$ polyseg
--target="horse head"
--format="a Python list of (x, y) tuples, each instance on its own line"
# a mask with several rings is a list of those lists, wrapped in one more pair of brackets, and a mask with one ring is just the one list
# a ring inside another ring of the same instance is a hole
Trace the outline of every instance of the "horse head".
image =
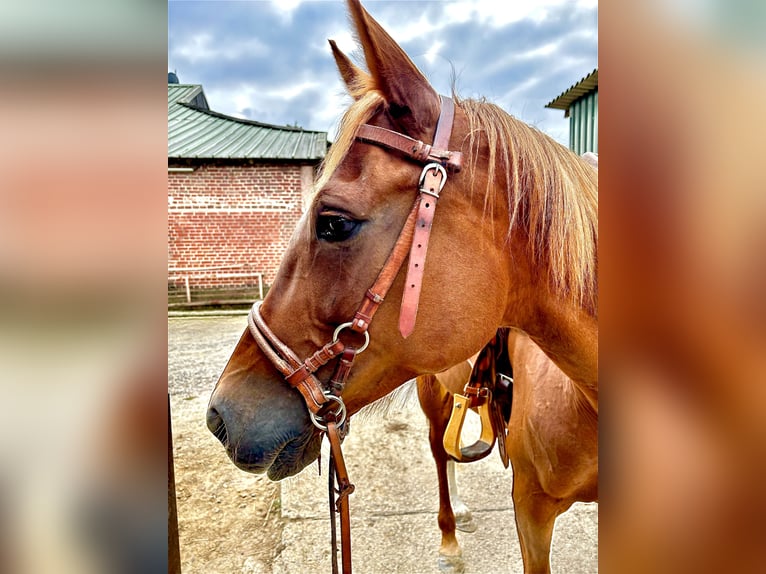
[[(499, 325), (512, 324), (543, 332), (535, 322), (543, 305), (558, 288), (537, 255), (529, 256), (530, 226), (550, 226), (525, 208), (527, 199), (514, 199), (499, 190), (522, 185), (525, 175), (520, 168), (503, 173), (508, 151), (497, 152), (496, 133), (476, 127), (479, 111), (458, 101), (445, 139), (452, 158), (463, 157), (462, 167), (432, 146), (444, 107), (444, 102), (401, 48), (357, 1), (348, 1), (368, 72), (356, 66), (331, 42), (332, 52), (353, 102), (343, 117), (336, 141), (328, 153), (310, 205), (295, 230), (275, 278), (255, 317), (265, 326), (245, 331), (213, 391), (208, 412), (208, 427), (223, 442), (232, 461), (245, 471), (266, 472), (273, 481), (295, 474), (318, 457), (321, 436), (306, 406), (312, 391), (285, 383), (286, 367), (252, 336), (271, 331), (271, 346), (285, 347), (302, 360), (333, 341), (359, 350), (343, 380), (341, 397), (349, 416), (418, 374), (439, 372), (473, 355), (492, 337)], [(379, 283), (381, 273), (412, 222), (414, 229), (423, 219), (418, 203), (427, 165), (442, 163), (443, 178), (431, 167), (442, 188), (428, 239), (427, 259), (420, 262), (419, 295), (406, 313), (412, 326), (401, 330), (402, 301), (409, 286), (407, 266), (392, 270), (383, 300), (368, 290)], [(324, 385), (333, 377), (335, 357), (322, 363), (312, 364), (311, 376)], [(368, 302), (375, 317), (358, 330), (355, 323)], [(582, 163), (579, 176), (587, 180), (589, 167)], [(564, 289), (574, 290), (565, 276)], [(352, 325), (338, 334), (339, 326)], [(486, 115), (502, 113), (492, 108)]]

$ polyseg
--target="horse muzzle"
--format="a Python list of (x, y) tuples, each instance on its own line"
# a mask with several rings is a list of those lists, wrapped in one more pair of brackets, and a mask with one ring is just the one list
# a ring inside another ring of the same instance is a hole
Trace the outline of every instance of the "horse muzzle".
[[(285, 389), (285, 394), (273, 396), (265, 403), (260, 403), (257, 409), (253, 408), (252, 397), (241, 397), (237, 391), (227, 396), (226, 387), (219, 385), (213, 393), (208, 408), (206, 418), (208, 428), (221, 442), (233, 463), (242, 470), (258, 474), (266, 473), (269, 479), (276, 481), (298, 473), (320, 455), (321, 436), (309, 418), (304, 404), (299, 394), (291, 389)], [(238, 385), (239, 389), (246, 388), (251, 385)]]

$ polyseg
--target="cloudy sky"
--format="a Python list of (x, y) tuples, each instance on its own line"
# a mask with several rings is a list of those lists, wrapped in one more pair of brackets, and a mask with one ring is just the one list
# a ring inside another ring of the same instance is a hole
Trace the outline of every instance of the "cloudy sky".
[[(339, 117), (349, 104), (326, 39), (334, 39), (342, 50), (359, 61), (360, 52), (354, 41), (344, 2), (337, 0), (261, 0), (239, 1), (171, 0), (168, 5), (168, 70), (177, 72), (182, 83), (202, 84), (211, 108), (218, 112), (278, 125), (299, 125), (306, 129), (326, 131), (332, 141)], [(568, 141), (568, 123), (561, 110), (546, 109), (544, 105), (598, 66), (597, 0), (516, 0), (504, 2), (493, 0), (367, 1), (363, 5), (404, 49), (439, 93), (449, 94), (453, 67), (461, 97), (486, 97), (515, 116), (538, 127), (565, 145)]]

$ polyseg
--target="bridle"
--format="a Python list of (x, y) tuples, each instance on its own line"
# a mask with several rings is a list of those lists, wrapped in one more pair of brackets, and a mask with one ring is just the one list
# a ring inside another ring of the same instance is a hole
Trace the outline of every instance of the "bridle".
[[(429, 145), (405, 135), (382, 127), (365, 124), (359, 127), (355, 136), (357, 140), (392, 150), (424, 165), (419, 181), (418, 194), (397, 240), (382, 269), (352, 319), (336, 327), (332, 340), (303, 361), (271, 331), (260, 313), (261, 301), (254, 304), (248, 316), (249, 330), (259, 347), (288, 383), (300, 392), (307, 406), (312, 423), (327, 436), (330, 444), (330, 506), (333, 550), (332, 554), (333, 572), (337, 573), (337, 548), (335, 530), (335, 511), (339, 511), (341, 519), (342, 570), (344, 574), (351, 574), (350, 527), (348, 496), (354, 489), (348, 478), (340, 444), (347, 430), (347, 410), (341, 395), (356, 356), (366, 349), (370, 340), (368, 329), (375, 314), (382, 303), (408, 254), (409, 260), (400, 313), (399, 329), (403, 337), (408, 337), (414, 329), (429, 237), (436, 205), (447, 178), (447, 171), (456, 172), (462, 168), (462, 153), (448, 150), (454, 117), (454, 102), (449, 98), (441, 95), (441, 108), (433, 144)], [(327, 385), (322, 385), (314, 373), (336, 357), (339, 361)], [(363, 337), (362, 345), (346, 344), (339, 337), (346, 329)]]
[[(348, 496), (354, 489), (348, 478), (340, 444), (347, 430), (347, 411), (341, 395), (356, 356), (366, 349), (370, 340), (368, 329), (375, 314), (382, 303), (409, 252), (409, 263), (400, 313), (399, 329), (403, 337), (408, 337), (414, 328), (427, 250), (436, 204), (447, 179), (447, 170), (458, 172), (462, 166), (462, 153), (448, 150), (454, 115), (454, 104), (450, 97), (441, 96), (441, 108), (433, 144), (429, 145), (405, 135), (382, 127), (365, 124), (358, 127), (356, 140), (396, 151), (408, 158), (425, 165), (420, 176), (418, 194), (396, 242), (383, 267), (351, 321), (343, 323), (336, 328), (332, 340), (303, 361), (271, 331), (260, 313), (261, 301), (254, 304), (248, 316), (249, 331), (262, 351), (290, 385), (300, 392), (307, 406), (312, 423), (328, 437), (331, 449), (329, 478), (333, 572), (337, 573), (337, 549), (335, 529), (335, 511), (339, 511), (341, 519), (342, 570), (344, 574), (351, 574), (350, 527)], [(335, 358), (339, 358), (334, 373), (326, 386), (321, 384), (313, 373)], [(346, 329), (363, 336), (364, 342), (359, 346), (344, 343), (339, 336)]]

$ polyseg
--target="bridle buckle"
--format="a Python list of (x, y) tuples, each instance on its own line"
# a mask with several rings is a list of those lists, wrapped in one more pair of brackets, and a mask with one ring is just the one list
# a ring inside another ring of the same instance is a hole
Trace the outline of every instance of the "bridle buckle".
[[(429, 163), (422, 170), (419, 181), (419, 192), (432, 196), (438, 199), (440, 194), (446, 183), (447, 179), (447, 174), (445, 168), (441, 165), (437, 163)], [(431, 183), (431, 179), (440, 175), (437, 192), (434, 187), (427, 187), (426, 180), (429, 179), (429, 184)]]

